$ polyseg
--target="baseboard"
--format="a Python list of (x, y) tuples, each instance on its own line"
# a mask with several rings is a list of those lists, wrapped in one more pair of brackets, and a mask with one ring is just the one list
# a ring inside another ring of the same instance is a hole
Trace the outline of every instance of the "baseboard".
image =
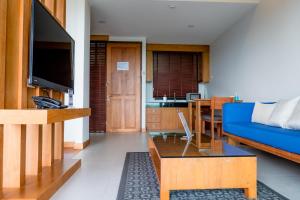
[(146, 128), (142, 128), (142, 132), (145, 133), (146, 132)]
[(81, 150), (87, 147), (90, 143), (90, 139), (86, 140), (86, 141), (82, 143), (68, 142), (64, 142), (64, 148), (72, 148), (77, 150)]
[(87, 147), (90, 143), (90, 139), (86, 140), (85, 142), (81, 143), (75, 143), (73, 148), (79, 150), (81, 150)]
[(64, 148), (73, 148), (74, 146), (74, 142), (64, 142)]

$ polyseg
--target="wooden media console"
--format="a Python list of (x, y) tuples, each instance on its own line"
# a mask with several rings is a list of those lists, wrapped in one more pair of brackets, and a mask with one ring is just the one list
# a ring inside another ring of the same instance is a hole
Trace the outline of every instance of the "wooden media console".
[(49, 199), (61, 185), (79, 169), (81, 164), (81, 160), (69, 159), (64, 159), (64, 150), (63, 146), (64, 136), (64, 129), (63, 121), (89, 116), (92, 111), (88, 108), (71, 108), (69, 109), (4, 109), (0, 110), (0, 124), (3, 124), (3, 146), (1, 154), (3, 155), (2, 163), (3, 169), (0, 170), (2, 173), (2, 190), (0, 195), (1, 199)]

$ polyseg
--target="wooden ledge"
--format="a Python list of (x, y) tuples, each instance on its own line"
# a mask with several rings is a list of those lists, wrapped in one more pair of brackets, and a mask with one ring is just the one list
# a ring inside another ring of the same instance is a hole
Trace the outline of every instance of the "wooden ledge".
[(26, 176), (25, 184), (22, 188), (18, 189), (2, 189), (1, 196), (0, 194), (1, 199), (10, 200), (14, 199), (15, 200), (21, 199), (32, 200), (45, 200), (50, 198), (74, 173), (80, 168), (81, 164), (81, 160), (70, 159), (66, 159), (62, 161), (56, 161), (52, 167), (44, 167), (41, 175), (37, 176)]
[(65, 109), (1, 109), (0, 112), (0, 124), (48, 124), (58, 122), (60, 122), (77, 118), (89, 116), (91, 113), (91, 109), (89, 108), (69, 108)]

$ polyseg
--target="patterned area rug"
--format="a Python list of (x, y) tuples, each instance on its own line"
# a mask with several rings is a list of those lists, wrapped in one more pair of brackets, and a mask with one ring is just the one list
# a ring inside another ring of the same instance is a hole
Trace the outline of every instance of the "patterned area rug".
[[(127, 152), (124, 166), (120, 184), (119, 189), (117, 200), (140, 200), (144, 199), (151, 200), (159, 200), (159, 194), (160, 194), (158, 181), (156, 175), (151, 159), (148, 152)], [(246, 200), (242, 189), (227, 189), (225, 190), (200, 190), (178, 191), (172, 191), (170, 195), (170, 200)], [(281, 195), (270, 188), (264, 184), (258, 181), (258, 200), (287, 200), (287, 198)]]

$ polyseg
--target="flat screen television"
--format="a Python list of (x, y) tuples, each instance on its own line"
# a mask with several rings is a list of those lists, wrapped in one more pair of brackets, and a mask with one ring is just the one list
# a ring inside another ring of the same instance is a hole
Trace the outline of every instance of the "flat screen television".
[(37, 0), (32, 0), (32, 7), (31, 26), (30, 41), (29, 70), (28, 85), (39, 86), (43, 88), (48, 88), (63, 92), (68, 92), (69, 89), (74, 90), (74, 77), (73, 73), (74, 69), (74, 47), (75, 43), (73, 39), (41, 3)]

